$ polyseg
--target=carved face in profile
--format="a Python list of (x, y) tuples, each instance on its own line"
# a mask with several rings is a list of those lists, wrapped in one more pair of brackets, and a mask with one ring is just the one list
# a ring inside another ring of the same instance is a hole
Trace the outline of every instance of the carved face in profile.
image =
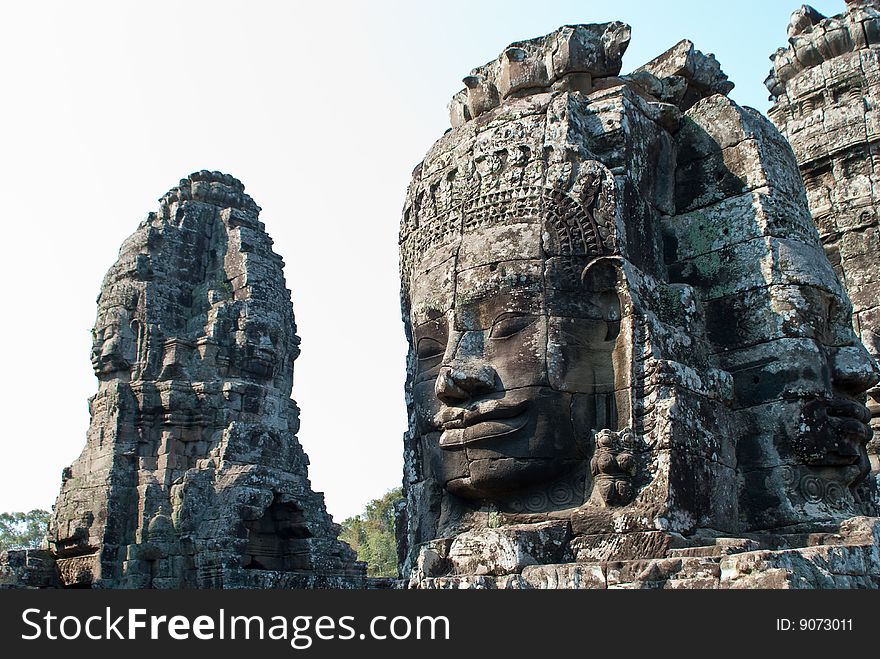
[(585, 258), (570, 257), (547, 258), (542, 251), (542, 224), (535, 218), (465, 231), (454, 244), (429, 250), (415, 266), (410, 302), (415, 368), (412, 391), (417, 427), (435, 477), (449, 492), (467, 499), (497, 499), (557, 480), (583, 468), (591, 453), (592, 429), (618, 427), (614, 354), (620, 332), (621, 306), (616, 289), (616, 267), (604, 260), (596, 261), (581, 281)]
[(134, 331), (130, 324), (130, 314), (125, 311), (119, 311), (103, 318), (103, 322), (99, 322), (93, 331), (93, 342), (91, 354), (91, 362), (97, 375), (107, 375), (122, 371), (128, 370), (135, 358), (135, 343), (136, 339)]
[[(865, 404), (865, 392), (878, 381), (875, 365), (860, 342), (854, 340), (848, 346), (817, 342), (813, 359), (805, 358), (801, 378), (814, 377), (818, 391), (801, 390), (801, 412), (798, 418), (783, 412), (782, 419), (786, 422), (788, 436), (795, 437), (794, 446), (796, 454), (806, 465), (830, 468), (842, 482), (851, 484), (868, 473), (869, 465), (865, 448), (872, 436), (870, 422), (871, 414)], [(796, 418), (797, 428), (793, 427)]]
[[(782, 419), (786, 426), (786, 436), (793, 438), (795, 454), (805, 465), (827, 469), (827, 478), (851, 484), (866, 474), (870, 469), (865, 448), (872, 435), (870, 424), (871, 413), (865, 405), (865, 392), (878, 382), (877, 366), (850, 327), (851, 307), (845, 297), (813, 292), (824, 299), (812, 311), (821, 315), (815, 319), (814, 343), (791, 342), (789, 350), (780, 355), (780, 360), (799, 356), (800, 372), (796, 373), (790, 368), (781, 367), (779, 387), (783, 388), (784, 396), (794, 394), (794, 404), (801, 409), (797, 415), (791, 403), (783, 404)], [(827, 311), (823, 322), (821, 311)]]
[[(828, 261), (808, 258), (809, 252), (790, 250), (784, 254), (785, 269), (813, 279), (796, 284), (768, 288), (766, 304), (775, 316), (771, 318), (757, 314), (751, 321), (747, 316), (749, 306), (736, 310), (743, 318), (735, 323), (764, 322), (764, 327), (752, 338), (755, 344), (722, 357), (723, 365), (733, 376), (738, 406), (748, 409), (758, 431), (773, 433), (777, 464), (784, 465), (785, 479), (796, 478), (799, 482), (786, 483), (802, 493), (806, 501), (826, 500), (833, 504), (844, 496), (840, 486), (849, 486), (866, 474), (869, 468), (865, 446), (871, 437), (870, 414), (865, 405), (865, 392), (878, 382), (877, 367), (853, 331), (850, 323), (851, 305), (841, 290)], [(747, 451), (740, 459), (749, 462)]]

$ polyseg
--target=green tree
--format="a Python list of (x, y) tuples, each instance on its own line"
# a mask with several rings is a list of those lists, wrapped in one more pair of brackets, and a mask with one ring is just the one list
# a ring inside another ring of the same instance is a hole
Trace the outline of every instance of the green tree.
[(357, 553), (358, 559), (367, 563), (369, 577), (397, 577), (397, 561), (396, 542), (394, 532), (394, 503), (403, 498), (402, 489), (398, 487), (388, 492), (382, 497), (369, 502), (362, 514), (348, 518), (343, 522), (340, 538), (349, 544)]
[(0, 551), (12, 549), (27, 549), (38, 548), (47, 529), (50, 513), (41, 509), (35, 509), (28, 512), (11, 512), (0, 513)]

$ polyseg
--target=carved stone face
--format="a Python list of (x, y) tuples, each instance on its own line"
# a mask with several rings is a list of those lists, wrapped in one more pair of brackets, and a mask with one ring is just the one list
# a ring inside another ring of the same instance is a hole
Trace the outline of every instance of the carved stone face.
[(876, 373), (862, 345), (858, 344), (849, 346), (837, 347), (818, 346), (817, 362), (821, 370), (820, 381), (826, 384), (825, 391), (814, 399), (805, 401), (802, 409), (795, 449), (806, 465), (817, 466), (844, 467), (858, 465), (858, 470), (842, 469), (842, 480), (850, 483), (867, 473), (868, 467), (864, 448), (873, 435), (869, 425), (871, 415), (864, 403), (864, 392), (877, 382)]
[[(738, 351), (727, 357), (725, 367), (733, 374), (738, 405), (749, 408), (758, 428), (773, 429), (779, 463), (810, 468), (805, 477), (814, 478), (818, 472), (825, 481), (849, 486), (867, 473), (869, 467), (865, 447), (872, 435), (869, 410), (865, 405), (865, 392), (878, 382), (877, 366), (851, 329), (850, 320), (851, 307), (843, 294), (801, 284), (770, 291), (770, 304), (776, 313), (782, 336)], [(834, 282), (830, 267), (821, 262), (801, 263), (790, 261), (788, 266), (820, 274), (827, 269), (830, 281)]]
[(106, 319), (102, 327), (96, 327), (93, 331), (93, 342), (91, 356), (92, 365), (97, 375), (107, 375), (122, 371), (128, 370), (135, 357), (135, 335), (129, 323), (130, 319), (126, 312), (121, 312), (116, 315)]
[[(784, 410), (781, 416), (786, 426), (786, 435), (791, 438), (796, 456), (809, 467), (830, 468), (828, 478), (850, 485), (868, 473), (869, 465), (865, 448), (873, 434), (869, 424), (872, 415), (865, 404), (865, 392), (877, 382), (878, 378), (875, 364), (861, 343), (854, 339), (849, 345), (835, 346), (818, 342), (802, 354), (801, 378), (811, 378), (816, 385), (812, 392), (809, 387), (801, 387), (794, 406), (801, 409)], [(786, 407), (794, 407), (790, 402)]]
[(588, 461), (593, 428), (617, 428), (613, 355), (619, 334), (621, 311), (613, 277), (598, 287), (553, 275), (558, 265), (541, 256), (541, 225), (530, 221), (478, 229), (465, 233), (453, 251), (447, 246), (427, 252), (416, 267), (410, 303), (416, 366), (412, 385), (417, 427), (435, 477), (451, 494), (470, 499), (497, 499), (563, 477)]
[(268, 327), (262, 324), (249, 323), (241, 333), (241, 339), (244, 343), (241, 347), (241, 360), (242, 370), (254, 376), (265, 378), (271, 377), (277, 357), (277, 351)]

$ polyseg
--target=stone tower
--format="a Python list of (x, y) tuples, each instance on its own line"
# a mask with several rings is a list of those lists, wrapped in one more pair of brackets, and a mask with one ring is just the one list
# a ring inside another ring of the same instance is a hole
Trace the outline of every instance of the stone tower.
[(99, 297), (91, 359), (100, 387), (90, 402), (91, 421), (84, 451), (65, 473), (47, 538), (64, 586), (153, 588), (210, 587), (348, 587), (362, 585), (365, 572), (350, 548), (336, 538), (339, 529), (325, 510), (323, 496), (312, 491), (307, 476), (308, 460), (298, 441), (299, 411), (291, 397), (293, 363), (299, 353), (299, 343), (281, 257), (274, 252), (257, 206), (237, 179), (218, 172), (198, 171), (161, 198), (158, 212), (150, 213), (121, 248), (119, 258), (106, 275)]
[(410, 348), (406, 390), (411, 423), (404, 443), (406, 507), (400, 510), (400, 563), (412, 587), (443, 588), (821, 587), (880, 586), (880, 519), (868, 516), (860, 488), (869, 470), (865, 446), (871, 434), (862, 394), (879, 381), (877, 367), (851, 329), (851, 305), (822, 248), (791, 148), (768, 119), (726, 97), (732, 86), (715, 59), (685, 40), (629, 75), (620, 76), (621, 58), (630, 38), (629, 26), (617, 23), (564, 26), (547, 36), (513, 43), (496, 59), (471, 71), (450, 104), (452, 129), (438, 140), (415, 171), (406, 197), (400, 231), (403, 317)]
[[(880, 266), (880, 90), (880, 3), (876, 0), (847, 0), (847, 12), (827, 19), (810, 6), (803, 6), (793, 14), (788, 29), (789, 45), (772, 55), (773, 69), (766, 82), (774, 104), (768, 113), (771, 119), (792, 144), (805, 184), (810, 210), (818, 228), (825, 249), (853, 304), (853, 324), (865, 346), (875, 358), (880, 357)], [(877, 499), (880, 483), (880, 387), (868, 392), (875, 438), (867, 445), (873, 473), (864, 486), (875, 489), (873, 497), (865, 495), (865, 500)]]

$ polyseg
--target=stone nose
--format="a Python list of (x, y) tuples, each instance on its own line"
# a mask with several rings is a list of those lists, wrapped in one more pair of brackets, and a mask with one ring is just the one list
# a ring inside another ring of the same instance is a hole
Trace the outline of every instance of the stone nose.
[(495, 370), (490, 366), (483, 362), (473, 360), (449, 366), (442, 366), (435, 384), (435, 393), (440, 400), (447, 404), (459, 403), (470, 399), (477, 395), (491, 391), (495, 389)]
[(113, 356), (120, 350), (120, 345), (121, 343), (118, 336), (114, 336), (106, 340), (100, 348), (100, 352), (99, 354), (100, 358), (105, 358)]
[(834, 387), (856, 397), (880, 382), (880, 370), (877, 363), (862, 345), (858, 345), (842, 347), (834, 350), (831, 361), (832, 378)]

